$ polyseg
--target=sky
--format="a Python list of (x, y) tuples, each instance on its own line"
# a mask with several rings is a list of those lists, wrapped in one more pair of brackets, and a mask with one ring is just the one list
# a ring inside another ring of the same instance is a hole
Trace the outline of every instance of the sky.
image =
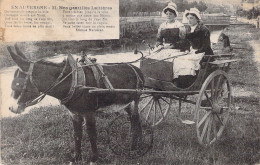
[(220, 3), (227, 4), (240, 4), (241, 0), (202, 0), (205, 2), (209, 2), (215, 4), (222, 4)]
[[(189, 2), (195, 1), (200, 2), (198, 1), (203, 1), (207, 3), (208, 2), (215, 4), (223, 4), (221, 3), (226, 4), (240, 4), (241, 0), (186, 0)], [(163, 1), (168, 2), (172, 0), (160, 0)]]

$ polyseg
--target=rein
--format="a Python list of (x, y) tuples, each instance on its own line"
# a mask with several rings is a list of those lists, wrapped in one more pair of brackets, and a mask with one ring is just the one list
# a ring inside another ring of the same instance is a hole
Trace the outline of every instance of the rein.
[(25, 107), (26, 107), (39, 103), (52, 89), (62, 82), (76, 70), (73, 70), (67, 75), (63, 78), (62, 78), (64, 74), (65, 70), (67, 66), (68, 60), (66, 60), (66, 63), (62, 71), (58, 77), (52, 85), (44, 91), (42, 92), (39, 91), (39, 89), (36, 84), (32, 77), (33, 69), (35, 64), (34, 62), (30, 62), (30, 66), (28, 72), (20, 71), (26, 74), (26, 79), (25, 77), (26, 82), (23, 87), (22, 92), (20, 96), (22, 96), (26, 88), (26, 86), (28, 81), (28, 79), (36, 90), (37, 88), (37, 92), (41, 94), (34, 99), (30, 100), (25, 103)]
[[(37, 91), (40, 94), (35, 98), (30, 100), (25, 103), (24, 103), (26, 108), (27, 107), (38, 103), (54, 88), (62, 82), (77, 70), (77, 68), (72, 70), (71, 72), (64, 77), (63, 76), (68, 64), (68, 60), (66, 60), (66, 63), (62, 71), (58, 77), (51, 86), (44, 91), (42, 92), (40, 92), (34, 80), (32, 75), (35, 63), (37, 63), (37, 61), (35, 62), (30, 62), (29, 70), (27, 72), (20, 70), (22, 72), (27, 75), (26, 76), (25, 79), (25, 83), (22, 90), (20, 97), (22, 96), (26, 89), (26, 86), (29, 80), (33, 86)], [(105, 63), (101, 65), (105, 65), (110, 66), (124, 64), (130, 65), (129, 64), (137, 62), (141, 60), (147, 60), (142, 58), (144, 58), (150, 56), (151, 54), (144, 56), (142, 52), (140, 51), (136, 52), (139, 53), (141, 53), (142, 57), (136, 60), (128, 62), (114, 63)], [(80, 65), (83, 67), (92, 66), (98, 66), (98, 64), (91, 63), (91, 64)], [(136, 78), (139, 80), (137, 86), (139, 86), (139, 83), (141, 79), (139, 76)], [(135, 72), (136, 75), (138, 75), (136, 72), (134, 68), (131, 67)], [(142, 80), (141, 83), (143, 83)], [(63, 100), (65, 99), (60, 99)]]
[[(110, 63), (98, 63), (101, 64), (103, 66), (114, 66), (122, 64), (128, 64), (126, 65), (134, 63), (141, 61), (145, 61), (148, 59), (143, 59), (150, 56), (154, 54), (149, 53), (148, 55), (144, 56), (142, 52), (137, 50), (135, 54), (140, 53), (142, 56), (139, 58), (135, 60), (127, 62)], [(98, 64), (93, 63), (91, 64), (87, 64), (81, 65), (82, 67), (93, 66), (97, 66)]]
[[(141, 61), (145, 61), (149, 59), (145, 58), (148, 57), (154, 54), (150, 53), (149, 54), (144, 56), (142, 52), (137, 50), (135, 54), (137, 53), (141, 53), (139, 54), (143, 55), (139, 58), (135, 60), (127, 62), (110, 63), (98, 63), (103, 65), (101, 66), (114, 66), (122, 64), (128, 64), (126, 65), (134, 63)], [(164, 60), (177, 58), (178, 57), (187, 55), (189, 54), (184, 53), (183, 54), (172, 57), (170, 57), (163, 59), (160, 60), (155, 62), (149, 63), (147, 64), (151, 64), (159, 62)], [(95, 66), (98, 64), (93, 63), (92, 64), (88, 64), (80, 65), (83, 67), (91, 66)], [(162, 50), (161, 48), (160, 50)]]

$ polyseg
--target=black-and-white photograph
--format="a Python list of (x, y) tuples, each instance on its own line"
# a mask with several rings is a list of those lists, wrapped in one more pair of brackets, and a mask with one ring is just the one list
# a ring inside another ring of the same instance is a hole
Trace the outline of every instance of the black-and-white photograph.
[(260, 165), (260, 13), (260, 0), (112, 0), (105, 1), (97, 0), (23, 0), (1, 0), (0, 61), (0, 98), (1, 152), (0, 164), (7, 165), (63, 164), (78, 165), (118, 164), (133, 165)]

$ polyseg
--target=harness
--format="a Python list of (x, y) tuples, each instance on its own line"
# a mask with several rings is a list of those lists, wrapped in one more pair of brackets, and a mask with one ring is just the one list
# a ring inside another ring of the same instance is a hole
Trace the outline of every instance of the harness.
[[(67, 95), (67, 96), (60, 100), (62, 104), (65, 104), (74, 100), (80, 96), (83, 92), (85, 90), (77, 90), (76, 95), (75, 93), (76, 89), (81, 87), (84, 89), (96, 88), (96, 87), (86, 87), (86, 79), (85, 74), (83, 68), (85, 66), (89, 66), (91, 69), (94, 75), (97, 85), (97, 88), (100, 88), (101, 81), (102, 82), (103, 82), (106, 88), (109, 89), (114, 90), (113, 86), (104, 72), (102, 66), (98, 64), (91, 61), (90, 59), (86, 58), (85, 61), (86, 65), (82, 65), (80, 64), (69, 54), (64, 67), (62, 71), (58, 77), (51, 86), (44, 91), (39, 93), (39, 89), (36, 84), (32, 77), (33, 69), (36, 62), (30, 62), (29, 71), (25, 72), (19, 69), (22, 73), (26, 74), (26, 76), (23, 84), (22, 91), (20, 97), (24, 94), (27, 85), (29, 81), (39, 94), (36, 98), (30, 100), (25, 103), (24, 103), (26, 108), (27, 107), (38, 103), (55, 87), (62, 82), (71, 75), (72, 75), (72, 81), (70, 89)], [(138, 88), (140, 87), (140, 83), (143, 84), (143, 82), (136, 70), (129, 64), (127, 64), (134, 72), (136, 75), (137, 79), (137, 83), (136, 87)], [(68, 65), (70, 65), (72, 69), (72, 71), (64, 77), (64, 73)], [(13, 89), (13, 85), (12, 83), (12, 87)]]
[[(85, 74), (83, 68), (83, 66), (89, 66), (95, 78), (97, 85), (97, 86), (99, 89), (101, 85), (100, 85), (102, 81), (104, 83), (106, 88), (110, 89), (114, 89), (111, 83), (103, 71), (103, 67), (100, 65), (96, 63), (93, 63), (89, 58), (85, 58), (85, 61), (82, 61), (82, 63), (87, 65), (82, 65), (76, 61), (69, 53), (67, 60), (71, 67), (73, 72), (72, 73), (72, 83), (69, 91), (67, 96), (63, 99), (61, 99), (61, 103), (64, 104), (65, 104), (74, 100), (81, 96), (84, 90), (78, 90), (76, 89), (89, 89), (89, 88), (85, 86), (86, 82)], [(78, 91), (76, 92), (75, 92), (76, 90)]]
[(104, 82), (106, 88), (110, 89), (114, 89), (111, 83), (108, 78), (105, 74), (103, 70), (103, 67), (100, 65), (96, 63), (91, 61), (89, 58), (85, 58), (85, 64), (89, 65), (89, 66), (91, 69), (93, 73), (97, 83), (97, 87), (100, 88), (101, 84), (100, 86), (100, 80)]
[(67, 103), (73, 98), (76, 88), (80, 86), (85, 86), (86, 82), (86, 80), (83, 68), (82, 67), (78, 62), (73, 59), (72, 55), (69, 54), (67, 60), (72, 69), (72, 81), (70, 89), (67, 96), (65, 98), (61, 99), (61, 103), (63, 104)]

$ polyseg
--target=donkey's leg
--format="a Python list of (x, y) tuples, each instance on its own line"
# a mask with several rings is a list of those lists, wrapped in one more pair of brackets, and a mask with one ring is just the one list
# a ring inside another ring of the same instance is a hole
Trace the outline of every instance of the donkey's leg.
[(88, 111), (85, 116), (87, 129), (87, 134), (88, 134), (91, 145), (92, 153), (93, 155), (91, 157), (91, 162), (96, 162), (98, 158), (97, 140), (97, 136), (96, 123), (96, 115), (95, 113), (97, 112), (92, 111)]
[(141, 123), (138, 111), (138, 107), (139, 99), (136, 99), (125, 109), (128, 114), (130, 118), (132, 135), (131, 149), (134, 150), (135, 150), (138, 144), (138, 142), (140, 142), (142, 138), (142, 130)]
[(72, 113), (70, 113), (71, 115), (72, 120), (73, 124), (74, 134), (75, 150), (75, 155), (72, 161), (75, 162), (80, 161), (82, 159), (81, 154), (81, 147), (82, 133), (82, 129), (83, 117), (78, 115), (76, 115)]

